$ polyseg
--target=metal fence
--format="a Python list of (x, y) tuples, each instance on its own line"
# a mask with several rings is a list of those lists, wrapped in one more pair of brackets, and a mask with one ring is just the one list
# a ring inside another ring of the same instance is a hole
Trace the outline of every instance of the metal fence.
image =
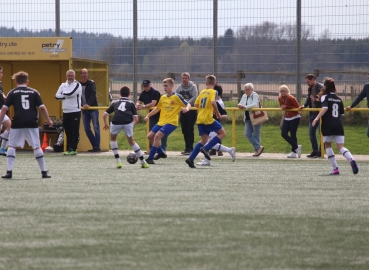
[(161, 80), (171, 74), (179, 81), (179, 73), (186, 71), (193, 74), (192, 80), (201, 87), (204, 81), (204, 74), (214, 73), (224, 88), (225, 94), (236, 100), (240, 95), (241, 85), (252, 81), (263, 98), (270, 99), (274, 97), (279, 85), (283, 83), (288, 84), (295, 95), (302, 98), (307, 88), (304, 84), (304, 75), (319, 70), (319, 81), (325, 76), (332, 76), (339, 86), (339, 91), (349, 98), (360, 89), (367, 79), (369, 68), (369, 0), (312, 0), (308, 1), (294, 0), (271, 1), (267, 0), (185, 0), (83, 0), (77, 1), (62, 0), (2, 0), (0, 12), (0, 46), (2, 37), (25, 36), (73, 36), (73, 57), (108, 61), (110, 66), (110, 77), (112, 88), (122, 83), (131, 85), (136, 96), (142, 79), (151, 78), (160, 91)]

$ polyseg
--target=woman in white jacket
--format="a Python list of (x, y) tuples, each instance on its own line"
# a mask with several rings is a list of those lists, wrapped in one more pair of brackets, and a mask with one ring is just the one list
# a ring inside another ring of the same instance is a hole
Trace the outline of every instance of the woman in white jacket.
[(238, 109), (246, 109), (244, 117), (245, 127), (245, 133), (244, 131), (245, 136), (250, 142), (254, 148), (254, 152), (253, 156), (255, 157), (260, 156), (264, 149), (264, 147), (260, 145), (261, 138), (260, 134), (261, 132), (262, 124), (254, 126), (250, 119), (250, 115), (254, 111), (246, 111), (252, 108), (259, 108), (259, 98), (258, 94), (254, 91), (254, 87), (252, 83), (246, 83), (244, 86), (245, 93), (242, 97), (238, 105)]

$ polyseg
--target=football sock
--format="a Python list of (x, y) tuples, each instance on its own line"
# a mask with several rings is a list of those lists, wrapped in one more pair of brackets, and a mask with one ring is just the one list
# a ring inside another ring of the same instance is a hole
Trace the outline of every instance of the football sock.
[(32, 150), (34, 151), (34, 155), (36, 159), (41, 170), (42, 171), (46, 171), (46, 167), (45, 163), (44, 154), (41, 148), (36, 149)]
[(347, 148), (343, 147), (340, 149), (340, 153), (349, 161), (353, 158), (350, 152)]
[(149, 157), (148, 158), (149, 160), (153, 160), (154, 156), (158, 150), (158, 148), (154, 146), (152, 146), (150, 150)]
[(144, 160), (142, 152), (138, 144), (136, 142), (132, 147), (132, 148), (136, 155), (140, 160), (142, 164), (145, 163), (145, 160)]
[(333, 148), (326, 148), (326, 152), (328, 157), (328, 161), (329, 160), (331, 164), (334, 169), (338, 166), (337, 165), (334, 153), (332, 149)]
[(193, 161), (196, 158), (200, 151), (200, 148), (204, 146), (200, 143), (202, 142), (198, 142), (195, 146), (191, 154), (190, 153), (189, 159)]
[(164, 151), (161, 146), (161, 144), (158, 148), (157, 152), (160, 154), (163, 154), (164, 152)]
[(204, 148), (207, 152), (209, 150), (214, 146), (219, 143), (221, 143), (221, 140), (216, 136), (212, 138), (204, 147)]
[(12, 171), (12, 170), (14, 166), (16, 154), (15, 148), (11, 147), (9, 147), (7, 151), (7, 169), (8, 171)]
[(217, 145), (216, 143), (216, 145), (211, 148), (214, 149), (218, 151), (227, 152), (229, 152), (230, 148), (218, 143)]
[(10, 131), (6, 130), (1, 134), (2, 139), (1, 148), (6, 149), (7, 143), (8, 145), (9, 132)]
[(116, 161), (119, 162), (121, 161), (119, 156), (118, 149), (118, 145), (116, 141), (111, 141), (110, 144), (112, 150), (114, 154)]

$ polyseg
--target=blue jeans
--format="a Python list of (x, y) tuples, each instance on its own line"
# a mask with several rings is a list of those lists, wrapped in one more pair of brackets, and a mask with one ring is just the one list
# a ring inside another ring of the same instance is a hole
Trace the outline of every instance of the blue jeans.
[(255, 151), (257, 151), (260, 147), (261, 136), (260, 136), (262, 125), (262, 124), (255, 126), (253, 126), (251, 121), (249, 120), (245, 120), (245, 129), (244, 134), (245, 136), (250, 142), (253, 146)]
[[(300, 122), (300, 118), (296, 118), (292, 120), (284, 120), (283, 123), (281, 132), (281, 136), (291, 145), (291, 152), (296, 152), (297, 147), (298, 149), (297, 137), (296, 135), (298, 127)], [(290, 136), (289, 137), (288, 132), (290, 132)]]
[[(99, 114), (98, 110), (84, 110), (82, 111), (83, 123), (86, 135), (88, 138), (91, 144), (94, 149), (100, 149), (100, 135), (99, 118)], [(94, 133), (91, 130), (91, 122), (92, 122)]]
[[(317, 122), (315, 126), (312, 126), (312, 123), (314, 119), (315, 119), (318, 114), (312, 113), (309, 116), (309, 136), (312, 146), (312, 150), (316, 152), (318, 152), (318, 148), (319, 149), (321, 148), (319, 147), (316, 135), (316, 131), (317, 129), (320, 130), (320, 120)], [(319, 130), (318, 133), (320, 133)]]

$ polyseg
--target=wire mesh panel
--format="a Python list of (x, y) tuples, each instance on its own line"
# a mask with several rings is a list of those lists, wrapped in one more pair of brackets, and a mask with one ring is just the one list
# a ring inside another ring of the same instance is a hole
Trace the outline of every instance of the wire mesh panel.
[[(301, 1), (301, 11), (297, 12), (297, 0), (268, 1), (240, 0), (137, 0), (137, 22), (134, 23), (134, 0), (81, 0), (77, 2), (69, 0), (58, 1), (52, 0), (2, 0), (0, 12), (0, 37), (17, 37), (56, 36), (56, 4), (60, 2), (60, 36), (73, 36), (73, 57), (108, 61), (112, 86), (116, 84), (128, 84), (132, 87), (134, 56), (134, 25), (137, 23), (137, 84), (143, 79), (150, 79), (161, 89), (161, 79), (168, 76), (175, 77), (178, 84), (180, 73), (185, 71), (195, 75), (191, 79), (203, 88), (204, 76), (217, 70), (218, 82), (224, 86), (224, 93), (235, 99), (239, 98), (243, 83), (252, 82), (262, 91), (268, 91), (272, 93), (263, 95), (269, 99), (273, 97), (272, 91), (276, 91), (281, 83), (286, 83), (290, 88), (292, 93), (296, 93), (297, 75), (301, 83), (301, 93), (308, 91), (304, 81), (304, 74), (317, 72), (319, 82), (329, 75), (336, 80), (339, 90), (356, 94), (367, 80), (366, 73), (369, 69), (369, 0), (321, 0)], [(297, 25), (297, 14), (301, 14), (301, 26)], [(301, 45), (299, 49), (297, 39), (301, 35)], [(296, 74), (299, 64), (301, 75)], [(296, 57), (300, 48), (301, 56)], [(0, 41), (0, 48), (5, 45)]]

